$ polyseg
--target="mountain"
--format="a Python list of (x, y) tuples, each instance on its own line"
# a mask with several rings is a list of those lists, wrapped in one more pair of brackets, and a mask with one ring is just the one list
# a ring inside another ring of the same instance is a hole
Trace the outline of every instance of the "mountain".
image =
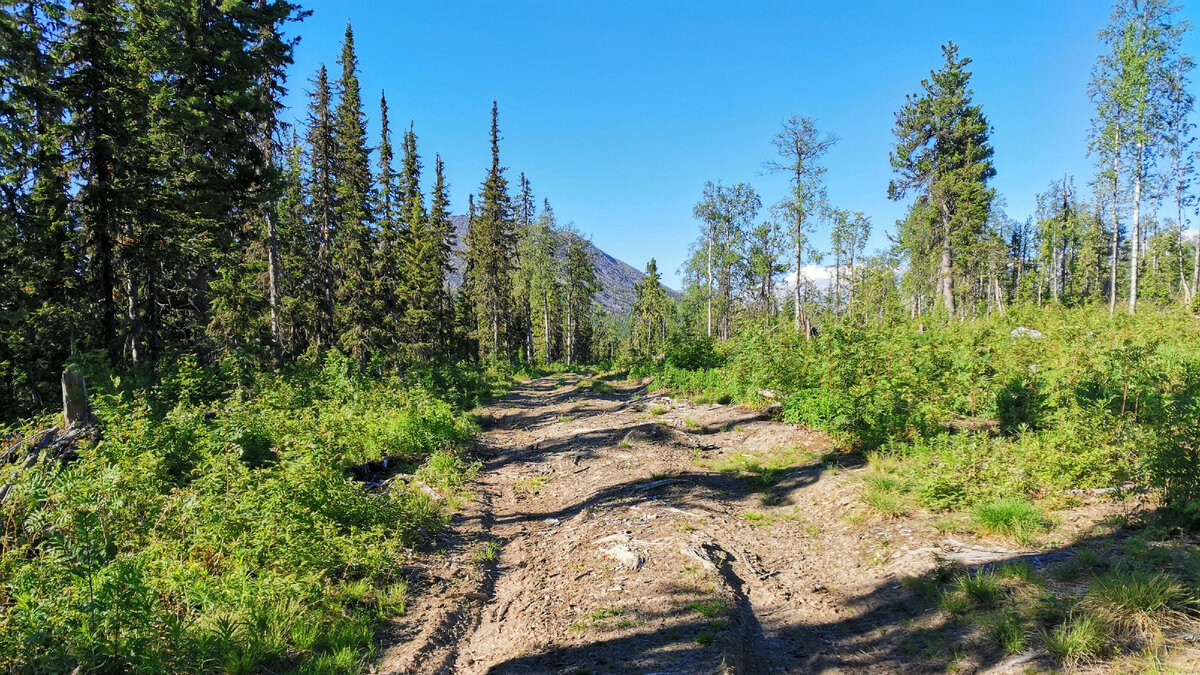
[[(628, 314), (634, 299), (634, 285), (645, 277), (644, 273), (596, 247), (589, 241), (585, 240), (588, 251), (595, 264), (601, 290), (596, 297), (596, 301), (607, 311), (618, 316)], [(456, 215), (451, 217), (456, 231), (456, 242), (451, 262), (452, 266), (450, 282), (452, 288), (457, 289), (462, 282), (467, 221), (466, 215)], [(568, 234), (560, 232), (559, 237), (563, 244), (560, 248), (560, 258), (565, 250)], [(678, 292), (668, 288), (667, 292), (673, 296), (678, 296)]]

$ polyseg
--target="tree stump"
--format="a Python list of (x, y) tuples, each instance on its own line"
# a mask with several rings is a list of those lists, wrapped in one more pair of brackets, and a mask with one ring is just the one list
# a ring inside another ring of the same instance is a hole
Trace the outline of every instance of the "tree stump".
[(62, 377), (62, 386), (64, 417), (64, 428), (68, 429), (76, 425), (86, 425), (92, 422), (88, 400), (87, 388), (83, 377), (79, 374), (70, 370), (64, 370)]

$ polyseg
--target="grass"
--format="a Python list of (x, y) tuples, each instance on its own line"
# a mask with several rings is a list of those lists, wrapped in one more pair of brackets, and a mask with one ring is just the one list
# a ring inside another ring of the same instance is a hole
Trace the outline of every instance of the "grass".
[(664, 406), (655, 404), (657, 405), (651, 405), (647, 410), (651, 415), (658, 416), (665, 414), (670, 409)]
[(536, 493), (541, 487), (550, 482), (550, 476), (540, 475), (515, 480), (512, 485), (514, 491), (518, 493), (527, 495)]
[(482, 565), (496, 561), (499, 558), (500, 544), (494, 540), (489, 542), (474, 554), (474, 563)]
[(1178, 623), (1184, 616), (1182, 609), (1189, 603), (1184, 587), (1178, 580), (1163, 573), (1136, 569), (1132, 570), (1120, 569), (1095, 579), (1081, 604), (1096, 616), (1103, 619), (1114, 628), (1126, 635), (1137, 638), (1160, 635), (1163, 627)]
[(879, 513), (894, 518), (901, 517), (909, 514), (912, 509), (912, 504), (906, 493), (906, 488), (901, 481), (893, 477), (876, 474), (865, 476), (864, 481), (866, 486), (861, 495), (863, 502)]
[(1066, 621), (1048, 632), (1042, 631), (1042, 637), (1048, 652), (1069, 667), (1096, 658), (1102, 654), (1106, 646), (1107, 632), (1102, 622), (1091, 616), (1082, 613), (1069, 616)]
[(986, 633), (988, 640), (1008, 654), (1016, 654), (1024, 651), (1028, 638), (1028, 633), (1023, 620), (1019, 613), (1010, 610), (1001, 613), (994, 617), (987, 626)]
[(748, 521), (753, 525), (762, 527), (770, 525), (773, 521), (773, 519), (763, 513), (752, 511), (746, 511), (741, 514), (744, 519)]
[(614, 393), (614, 389), (611, 384), (601, 379), (591, 379), (580, 382), (579, 389), (589, 389), (594, 393), (604, 395), (610, 395)]
[(965, 574), (959, 577), (956, 582), (957, 587), (965, 597), (978, 606), (987, 607), (996, 605), (1004, 596), (1004, 591), (994, 574), (986, 572), (978, 572), (973, 575)]
[(764, 453), (746, 453), (736, 452), (722, 459), (710, 460), (697, 458), (694, 463), (717, 472), (752, 478), (759, 488), (768, 488), (778, 482), (787, 472), (812, 463), (817, 456), (800, 446), (793, 446), (785, 448), (776, 448)]
[(716, 600), (702, 600), (692, 602), (687, 605), (687, 608), (697, 613), (706, 618), (711, 619), (721, 616), (728, 611), (728, 607), (724, 602)]
[(970, 515), (971, 521), (981, 532), (1008, 536), (1025, 545), (1032, 543), (1035, 537), (1049, 529), (1049, 524), (1042, 510), (1026, 500), (1019, 498), (1005, 498), (991, 502), (979, 504), (973, 508)]

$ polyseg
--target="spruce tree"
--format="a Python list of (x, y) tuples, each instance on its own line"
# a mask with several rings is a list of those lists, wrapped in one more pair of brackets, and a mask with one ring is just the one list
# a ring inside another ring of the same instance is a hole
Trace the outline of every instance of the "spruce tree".
[(466, 255), (467, 261), (466, 284), (470, 291), (475, 310), (477, 340), (481, 357), (496, 359), (506, 356), (504, 339), (511, 315), (512, 279), (515, 252), (513, 208), (499, 157), (498, 105), (494, 100), (492, 108), (491, 141), (492, 163), (482, 186), (479, 212), (469, 223)]
[(574, 364), (586, 359), (589, 352), (588, 344), (592, 329), (592, 305), (595, 294), (600, 290), (594, 261), (590, 254), (588, 243), (571, 224), (565, 228), (566, 249), (562, 264), (564, 317), (565, 357), (567, 365)]
[(644, 277), (635, 284), (632, 314), (631, 337), (633, 353), (652, 357), (665, 347), (670, 301), (662, 284), (656, 260), (652, 258), (647, 265)]
[(336, 150), (333, 172), (336, 200), (334, 207), (337, 232), (333, 258), (336, 282), (335, 294), (337, 301), (336, 323), (339, 346), (364, 366), (368, 356), (371, 328), (376, 320), (372, 269), (375, 249), (372, 228), (372, 179), (369, 167), (369, 150), (366, 139), (366, 121), (363, 113), (353, 30), (348, 22), (339, 59), (342, 71), (337, 87), (340, 97), (334, 115), (334, 146)]
[(444, 174), (444, 164), (439, 154), (435, 158), (435, 180), (431, 196), (428, 223), (437, 241), (436, 258), (436, 284), (440, 300), (434, 322), (438, 328), (438, 355), (448, 355), (454, 340), (455, 315), (454, 298), (450, 292), (447, 280), (451, 270), (451, 261), (456, 240), (456, 233), (451, 217), (447, 183)]
[(309, 158), (306, 185), (309, 223), (313, 230), (312, 239), (316, 244), (314, 267), (319, 284), (320, 297), (314, 304), (318, 306), (317, 335), (319, 345), (328, 348), (335, 345), (335, 291), (337, 284), (335, 269), (335, 246), (339, 246), (340, 232), (337, 209), (338, 198), (336, 186), (335, 167), (337, 160), (337, 146), (334, 135), (335, 129), (331, 106), (331, 92), (326, 69), (322, 64), (315, 75), (310, 97), (306, 136)]
[(376, 255), (374, 275), (377, 323), (373, 328), (372, 344), (381, 349), (395, 349), (400, 344), (403, 309), (400, 301), (402, 278), (405, 273), (402, 261), (403, 255), (405, 220), (402, 208), (403, 192), (400, 187), (399, 176), (393, 168), (394, 156), (386, 96), (381, 94), (380, 109), (380, 119), (381, 129), (377, 181), (377, 199), (378, 250)]
[(951, 42), (943, 46), (944, 66), (921, 83), (922, 93), (907, 96), (905, 105), (896, 115), (895, 135), (898, 143), (891, 154), (891, 164), (898, 177), (888, 184), (889, 199), (901, 200), (911, 191), (918, 191), (925, 199), (914, 213), (922, 216), (909, 221), (910, 231), (931, 245), (924, 247), (902, 243), (912, 258), (923, 257), (931, 253), (936, 256), (937, 292), (948, 315), (955, 315), (954, 265), (956, 248), (970, 246), (978, 239), (987, 220), (994, 191), (986, 186), (995, 173), (991, 159), (993, 150), (989, 142), (991, 129), (979, 105), (973, 103), (969, 84), (971, 73), (965, 69), (972, 61), (966, 57), (959, 57), (957, 45)]

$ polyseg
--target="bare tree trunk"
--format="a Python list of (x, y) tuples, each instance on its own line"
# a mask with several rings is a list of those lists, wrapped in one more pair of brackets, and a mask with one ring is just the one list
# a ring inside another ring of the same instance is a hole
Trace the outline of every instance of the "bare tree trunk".
[(1198, 294), (1200, 294), (1200, 233), (1198, 233), (1193, 243), (1194, 251), (1192, 285), (1192, 290), (1191, 294), (1193, 305)]
[(1133, 212), (1132, 216), (1133, 224), (1131, 250), (1130, 273), (1129, 311), (1131, 315), (1136, 312), (1138, 289), (1139, 254), (1141, 233), (1140, 212), (1140, 205), (1143, 176), (1142, 161), (1143, 145), (1140, 141), (1137, 145), (1137, 158), (1135, 166), (1134, 177)]
[(321, 272), (324, 277), (324, 283), (325, 305), (322, 318), (321, 335), (321, 341), (328, 347), (332, 347), (334, 340), (334, 276), (332, 260), (332, 225), (325, 214), (322, 226), (321, 241), (319, 252), (322, 264)]
[(1192, 293), (1186, 279), (1185, 269), (1184, 246), (1184, 230), (1182, 214), (1183, 212), (1183, 194), (1182, 183), (1176, 188), (1177, 216), (1177, 253), (1179, 270), (1180, 284), (1183, 304), (1189, 307), (1192, 303)]
[(795, 276), (793, 292), (794, 300), (794, 329), (797, 331), (801, 330), (801, 305), (802, 303), (800, 287), (802, 274), (802, 227), (803, 221), (802, 216), (797, 215), (795, 246)]
[(947, 205), (942, 204), (943, 234), (941, 246), (941, 258), (939, 270), (940, 283), (943, 295), (943, 303), (949, 316), (954, 317), (955, 303), (953, 285), (952, 252), (950, 237), (950, 216)]
[(532, 364), (535, 360), (535, 351), (533, 334), (532, 329), (532, 308), (527, 295), (524, 302), (524, 310), (523, 314), (525, 333), (525, 348), (528, 362)]
[(546, 362), (551, 362), (551, 344), (550, 323), (548, 299), (548, 290), (544, 290), (543, 294), (544, 340)]
[(841, 251), (835, 248), (835, 263), (831, 295), (832, 305), (832, 312), (835, 317), (839, 316), (840, 302), (840, 281), (841, 259)]
[(270, 317), (270, 326), (274, 352), (276, 360), (279, 360), (281, 354), (282, 340), (279, 310), (279, 258), (276, 226), (269, 206), (266, 207), (268, 267), (268, 282)]
[(712, 337), (712, 304), (713, 284), (712, 261), (712, 251), (713, 245), (711, 229), (711, 224), (707, 245), (707, 291), (706, 295), (707, 303), (707, 333), (708, 337)]
[(126, 279), (127, 305), (127, 319), (129, 327), (127, 342), (132, 365), (137, 366), (140, 361), (139, 338), (139, 319), (137, 313), (137, 305), (136, 290), (132, 278), (132, 274), (127, 274)]
[(1110, 264), (1110, 277), (1109, 304), (1110, 316), (1115, 314), (1116, 299), (1117, 295), (1119, 246), (1120, 242), (1119, 211), (1119, 162), (1120, 130), (1118, 126), (1116, 133), (1114, 148), (1113, 166), (1112, 219), (1112, 234)]

